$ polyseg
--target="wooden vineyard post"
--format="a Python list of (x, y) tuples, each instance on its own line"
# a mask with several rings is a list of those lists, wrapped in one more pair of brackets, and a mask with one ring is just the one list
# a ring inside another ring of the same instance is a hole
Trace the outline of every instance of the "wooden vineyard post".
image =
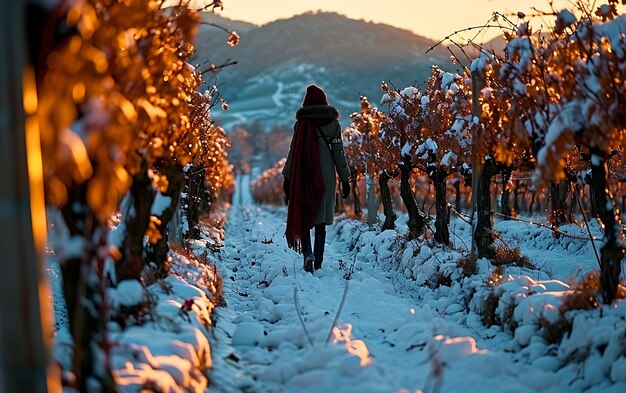
[(375, 183), (376, 181), (368, 169), (366, 172), (367, 205), (368, 212), (367, 217), (367, 223), (371, 226), (378, 224), (378, 202), (376, 196)]
[(477, 244), (475, 236), (478, 222), (476, 217), (477, 213), (478, 196), (479, 190), (479, 180), (483, 170), (484, 162), (482, 155), (481, 142), (482, 136), (480, 123), (482, 112), (479, 99), (481, 91), (485, 82), (485, 77), (483, 71), (478, 67), (474, 67), (476, 60), (473, 64), (471, 72), (472, 80), (472, 114), (473, 118), (479, 121), (472, 126), (471, 162), (472, 172), (472, 202), (471, 217), (472, 231), (471, 254), (471, 259), (476, 259)]
[[(27, 392), (31, 393), (60, 392), (60, 381), (49, 362), (47, 345), (52, 337), (52, 326), (48, 288), (44, 281), (41, 263), (46, 234), (46, 223), (43, 188), (43, 174), (38, 124), (35, 115), (37, 108), (37, 100), (34, 71), (25, 67), (25, 7), (23, 0), (7, 1), (0, 16), (0, 29), (4, 38), (0, 43), (0, 143), (2, 162), (0, 166), (0, 177), (3, 183), (0, 192), (0, 256), (0, 266), (3, 282), (0, 286), (0, 392)], [(47, 303), (49, 307), (40, 307)]]

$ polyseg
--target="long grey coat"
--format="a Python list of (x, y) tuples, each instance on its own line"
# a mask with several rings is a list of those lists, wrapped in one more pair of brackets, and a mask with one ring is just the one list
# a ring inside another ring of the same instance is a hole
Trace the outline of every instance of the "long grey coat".
[[(332, 120), (328, 123), (319, 127), (326, 139), (319, 135), (318, 136), (321, 171), (326, 190), (323, 198), (318, 209), (315, 224), (324, 224), (329, 225), (333, 223), (335, 203), (336, 180), (337, 174), (341, 181), (348, 181), (350, 176), (343, 148), (341, 137), (341, 127), (339, 121), (339, 113), (334, 107), (327, 105), (312, 105), (301, 107), (296, 114), (296, 119), (306, 118), (313, 119), (327, 119)], [(289, 178), (293, 152), (293, 141), (289, 152), (285, 166), (282, 173), (285, 178)], [(326, 140), (331, 142), (330, 147), (327, 143)]]

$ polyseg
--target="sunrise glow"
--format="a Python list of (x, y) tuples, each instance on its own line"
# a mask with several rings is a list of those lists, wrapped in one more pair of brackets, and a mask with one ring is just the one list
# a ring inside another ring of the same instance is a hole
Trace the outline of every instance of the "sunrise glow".
[[(478, 0), (474, 1), (456, 0), (441, 2), (406, 0), (389, 0), (382, 4), (378, 1), (365, 0), (301, 0), (297, 1), (287, 0), (271, 0), (260, 2), (253, 0), (233, 0), (224, 3), (224, 9), (220, 14), (229, 18), (246, 21), (259, 25), (311, 11), (337, 12), (351, 18), (387, 24), (410, 30), (419, 35), (438, 40), (467, 27), (483, 25), (490, 21), (493, 12), (499, 12), (511, 16), (513, 22), (517, 21), (516, 13), (521, 11), (528, 15), (535, 14), (534, 7), (541, 11), (550, 12), (550, 7), (547, 0), (521, 0), (517, 1), (495, 0)], [(555, 0), (554, 7), (559, 11), (570, 3), (563, 0)], [(500, 32), (496, 29), (492, 29), (484, 33), (484, 39), (491, 39)], [(538, 25), (551, 23), (550, 17), (538, 21)]]

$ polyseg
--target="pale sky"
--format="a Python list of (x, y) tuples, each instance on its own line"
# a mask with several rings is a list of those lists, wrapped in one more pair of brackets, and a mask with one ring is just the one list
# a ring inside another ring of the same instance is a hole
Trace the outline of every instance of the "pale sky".
[[(438, 40), (457, 30), (486, 23), (494, 10), (507, 14), (516, 13), (522, 11), (530, 15), (534, 6), (544, 11), (550, 10), (547, 0), (382, 0), (224, 0), (224, 11), (218, 13), (229, 18), (262, 24), (278, 19), (286, 18), (309, 11), (333, 11), (355, 19), (384, 23), (410, 30), (419, 35)], [(571, 2), (566, 0), (554, 0), (555, 8), (561, 9)], [(483, 38), (491, 38), (499, 33), (494, 29)], [(538, 21), (532, 25), (537, 27), (542, 22)], [(512, 17), (513, 21), (517, 23), (517, 17)]]

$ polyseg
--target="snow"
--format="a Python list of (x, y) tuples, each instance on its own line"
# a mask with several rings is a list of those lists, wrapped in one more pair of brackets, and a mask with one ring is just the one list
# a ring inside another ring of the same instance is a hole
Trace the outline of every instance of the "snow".
[(454, 152), (450, 151), (449, 151), (444, 154), (444, 155), (441, 160), (441, 165), (446, 166), (453, 165), (456, 161), (458, 157)]
[[(603, 310), (607, 318), (595, 331), (590, 324), (599, 322), (598, 315), (573, 323), (578, 338), (573, 351), (550, 344), (541, 336), (541, 321), (557, 322), (561, 298), (573, 291), (566, 280), (583, 275), (595, 266), (590, 243), (576, 239), (555, 239), (549, 230), (511, 221), (498, 222), (496, 226), (513, 246), (517, 244), (542, 270), (513, 267), (504, 268), (504, 284), (492, 288), (484, 284), (494, 268), (487, 260), (478, 260), (478, 274), (462, 279), (456, 265), (464, 246), (456, 239), (457, 250), (422, 241), (402, 247), (401, 230), (380, 232), (358, 221), (339, 219), (328, 230), (324, 268), (313, 275), (303, 273), (301, 256), (287, 249), (283, 236), (286, 209), (243, 204), (234, 206), (229, 216), (223, 260), (219, 267), (225, 277), (225, 297), (230, 307), (216, 310), (218, 322), (213, 343), (216, 358), (230, 359), (231, 372), (216, 367), (211, 374), (217, 392), (232, 392), (241, 390), (299, 392), (345, 391), (350, 392), (427, 391), (430, 381), (439, 381), (446, 392), (483, 392), (488, 385), (490, 391), (544, 392), (581, 391), (599, 386), (608, 391), (619, 391), (624, 366), (615, 355), (605, 355), (588, 370), (584, 381), (571, 388), (570, 382), (576, 379), (576, 368), (567, 366), (569, 357), (619, 342), (610, 325), (626, 329), (623, 319), (619, 317), (626, 309), (621, 303)], [(480, 299), (491, 294), (500, 297), (495, 312), (502, 318), (510, 314), (518, 327), (512, 332), (501, 326), (485, 326), (479, 314)], [(355, 265), (345, 304), (336, 327), (332, 327), (346, 283), (344, 275), (351, 263)], [(470, 229), (463, 221), (453, 220), (450, 228), (468, 245)], [(439, 274), (451, 274), (452, 286), (434, 284)], [(582, 234), (584, 228), (563, 226), (563, 231)], [(397, 222), (400, 228), (405, 228), (407, 217), (401, 214)], [(299, 311), (304, 319), (304, 328), (299, 321)], [(593, 311), (577, 311), (586, 316)], [(229, 382), (236, 376), (238, 383)]]
[(83, 254), (85, 244), (83, 236), (73, 236), (65, 239), (63, 246), (59, 250), (59, 257), (65, 259), (69, 259), (80, 258)]
[(407, 99), (412, 99), (418, 96), (419, 95), (419, 91), (416, 87), (410, 86), (403, 89), (400, 94), (403, 97)]
[(411, 155), (410, 154), (410, 153), (412, 149), (412, 145), (408, 142), (406, 142), (403, 146), (401, 150), (401, 156)]
[(481, 52), (479, 56), (475, 59), (472, 62), (470, 66), (470, 70), (472, 73), (479, 72), (484, 72), (488, 70), (488, 67), (491, 60), (491, 55), (487, 53), (483, 52)]
[(158, 216), (162, 215), (165, 210), (170, 207), (171, 201), (171, 197), (163, 195), (159, 190), (156, 195), (151, 208), (151, 214)]
[(264, 337), (263, 333), (263, 329), (261, 325), (257, 323), (249, 317), (245, 320), (241, 320), (237, 321), (237, 326), (232, 339), (232, 345), (237, 346), (252, 346), (259, 345)]
[(545, 165), (547, 159), (555, 142), (566, 132), (574, 132), (580, 129), (583, 129), (583, 125), (588, 121), (584, 117), (584, 110), (581, 109), (578, 102), (575, 101), (570, 104), (565, 105), (550, 124), (545, 137), (545, 145), (539, 150), (537, 160), (540, 165), (541, 166)]
[(596, 27), (596, 32), (601, 35), (608, 38), (610, 42), (612, 51), (615, 52), (616, 56), (620, 58), (623, 57), (626, 49), (626, 44), (624, 41), (624, 34), (626, 34), (626, 14), (623, 14), (610, 21), (603, 23)]
[(602, 157), (596, 154), (592, 154), (591, 157), (591, 162), (592, 166), (596, 166), (597, 167), (601, 166), (604, 161)]
[(565, 9), (558, 12), (557, 17), (557, 24), (562, 23), (563, 26), (569, 26), (577, 22), (577, 18), (576, 17), (570, 10), (566, 9)]
[(486, 354), (488, 351), (478, 349), (475, 340), (471, 337), (463, 337), (449, 338), (439, 335), (434, 337), (436, 344), (439, 347), (437, 352), (441, 360), (446, 363), (449, 364), (460, 359), (474, 355)]
[(455, 91), (458, 90), (458, 86), (455, 90), (452, 86), (458, 77), (458, 75), (447, 72), (443, 72), (442, 74), (441, 87), (442, 90), (451, 90)]
[(506, 49), (510, 55), (516, 53), (519, 57), (515, 63), (514, 66), (521, 75), (523, 73), (532, 66), (532, 60), (534, 59), (536, 48), (536, 40), (534, 37), (522, 36), (508, 42), (506, 48)]
[(285, 106), (283, 102), (283, 97), (281, 97), (285, 94), (283, 92), (284, 88), (284, 84), (281, 82), (277, 82), (277, 86), (276, 90), (272, 95), (272, 100), (274, 104), (277, 108), (281, 108)]
[(388, 105), (395, 101), (396, 97), (393, 97), (393, 99), (389, 93), (385, 93), (382, 97), (380, 103), (382, 105)]
[(144, 298), (145, 292), (142, 284), (136, 280), (122, 280), (116, 288), (112, 288), (109, 293), (109, 300), (111, 305), (114, 309), (118, 309), (123, 306), (129, 307), (140, 304)]
[[(575, 293), (571, 280), (585, 275), (597, 266), (589, 240), (565, 237), (554, 238), (551, 230), (514, 221), (495, 221), (495, 226), (509, 247), (517, 246), (539, 269), (508, 265), (503, 267), (501, 282), (489, 284), (495, 267), (486, 259), (477, 260), (477, 273), (466, 278), (457, 265), (470, 243), (471, 228), (463, 220), (451, 219), (452, 245), (445, 248), (427, 239), (405, 242), (407, 215), (398, 215), (398, 231), (381, 231), (362, 222), (340, 217), (327, 229), (326, 250), (323, 268), (312, 275), (302, 272), (302, 257), (287, 248), (284, 238), (286, 207), (255, 206), (246, 185), (251, 179), (246, 176), (229, 212), (223, 249), (208, 256), (223, 279), (224, 306), (216, 307), (215, 271), (198, 261), (172, 252), (172, 274), (162, 282), (144, 288), (136, 281), (123, 282), (110, 292), (111, 305), (116, 309), (137, 307), (153, 300), (153, 319), (123, 327), (112, 321), (109, 328), (115, 343), (111, 354), (112, 364), (121, 392), (136, 392), (149, 383), (155, 390), (174, 392), (322, 392), (333, 391), (350, 392), (431, 391), (438, 384), (441, 392), (621, 392), (626, 386), (623, 338), (626, 333), (626, 301), (596, 309), (560, 312), (562, 299)], [(51, 254), (47, 271), (52, 280), (57, 320), (55, 358), (64, 364), (71, 360), (71, 341), (58, 299), (60, 288), (55, 254)], [(549, 342), (544, 334), (549, 327), (565, 320), (571, 325), (571, 334), (565, 334), (560, 343)], [(502, 324), (485, 324), (486, 299), (495, 299), (492, 314)], [(582, 238), (587, 230), (575, 225), (564, 225), (559, 229)], [(206, 251), (207, 240), (192, 243), (196, 255)], [(601, 228), (592, 222), (592, 234), (599, 237)], [(345, 303), (339, 308), (347, 287)]]
[(429, 152), (436, 154), (438, 150), (438, 146), (436, 142), (430, 138), (428, 138), (421, 144), (417, 147), (416, 152), (420, 154), (424, 153)]
[[(118, 283), (116, 288), (109, 288), (107, 299), (112, 310), (123, 315), (120, 319), (108, 323), (110, 350), (110, 363), (120, 393), (137, 392), (148, 387), (155, 391), (205, 393), (209, 383), (206, 372), (212, 365), (211, 349), (209, 341), (212, 311), (217, 301), (216, 296), (215, 272), (205, 263), (170, 252), (172, 260), (171, 274), (166, 279), (146, 287), (136, 280), (125, 280)], [(62, 290), (59, 261), (54, 250), (63, 248), (67, 243), (64, 239), (66, 230), (56, 216), (49, 211), (51, 227), (46, 257), (46, 272), (51, 284), (55, 317), (55, 344), (53, 350), (54, 358), (63, 366), (65, 378), (69, 380), (74, 378), (67, 370), (71, 369), (73, 346)], [(94, 367), (103, 367), (103, 358), (95, 362)], [(97, 351), (96, 356), (101, 357), (102, 353)], [(118, 321), (124, 320), (123, 327)], [(190, 310), (183, 306), (189, 304)], [(74, 390), (63, 389), (69, 393)], [(200, 241), (204, 248), (205, 241)]]

